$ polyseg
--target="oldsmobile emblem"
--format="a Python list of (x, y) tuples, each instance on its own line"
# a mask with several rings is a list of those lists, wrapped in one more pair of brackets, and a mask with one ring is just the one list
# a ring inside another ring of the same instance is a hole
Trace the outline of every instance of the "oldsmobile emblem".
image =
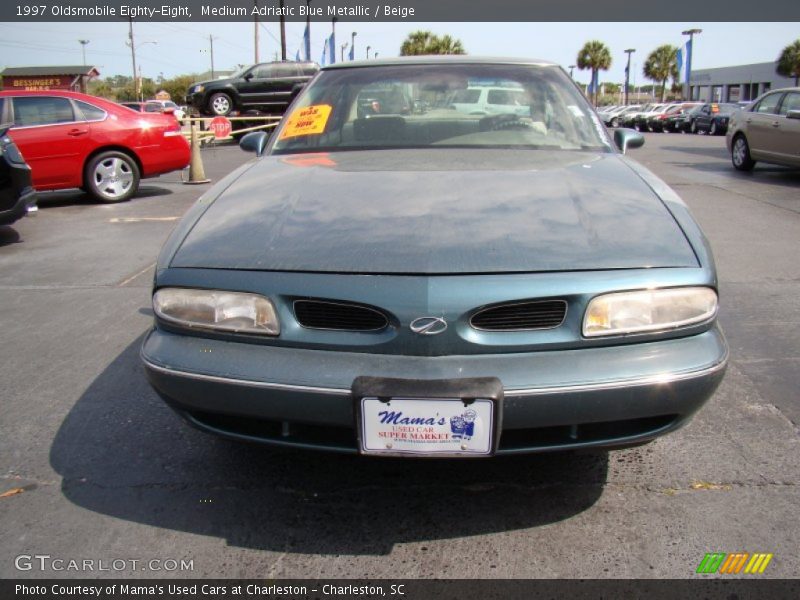
[(412, 332), (422, 335), (435, 335), (444, 332), (447, 328), (447, 323), (444, 318), (438, 317), (427, 316), (415, 319), (410, 324), (410, 328)]

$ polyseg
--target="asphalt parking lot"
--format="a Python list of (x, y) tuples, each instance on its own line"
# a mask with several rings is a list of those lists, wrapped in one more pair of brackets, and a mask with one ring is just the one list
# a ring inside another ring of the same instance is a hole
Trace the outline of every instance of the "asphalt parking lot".
[[(148, 286), (159, 247), (180, 216), (209, 185), (183, 186), (178, 173), (145, 182), (138, 198), (121, 205), (95, 205), (78, 191), (42, 195), (40, 215), (0, 229), (0, 366), (2, 389), (0, 432), (0, 493), (22, 487), (22, 493), (0, 497), (0, 577), (162, 576), (167, 573), (131, 569), (93, 573), (14, 568), (15, 556), (43, 554), (66, 559), (193, 560), (193, 570), (168, 574), (189, 577), (299, 578), (402, 577), (597, 577), (690, 578), (706, 552), (769, 552), (775, 555), (764, 576), (795, 578), (800, 570), (797, 541), (800, 534), (800, 301), (800, 171), (760, 165), (750, 174), (734, 173), (721, 137), (648, 133), (645, 147), (631, 153), (681, 193), (713, 243), (720, 277), (722, 320), (733, 356), (719, 391), (687, 428), (647, 446), (616, 452), (547, 455), (458, 462), (384, 460), (273, 449), (227, 442), (190, 429), (150, 390), (139, 362), (138, 349), (152, 319)], [(216, 180), (249, 157), (233, 146), (204, 149), (205, 174)]]

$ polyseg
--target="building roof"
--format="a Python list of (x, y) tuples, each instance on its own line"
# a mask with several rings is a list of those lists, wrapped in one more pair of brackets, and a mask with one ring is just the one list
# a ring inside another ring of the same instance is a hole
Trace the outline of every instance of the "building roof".
[(98, 76), (99, 72), (96, 67), (87, 65), (70, 65), (66, 66), (42, 66), (20, 67), (9, 67), (0, 72), (0, 76), (56, 76), (65, 75), (74, 76), (81, 75)]

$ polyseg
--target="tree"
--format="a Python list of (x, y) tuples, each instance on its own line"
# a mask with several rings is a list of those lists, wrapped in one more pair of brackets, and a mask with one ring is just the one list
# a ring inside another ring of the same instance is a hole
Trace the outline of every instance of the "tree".
[(466, 53), (460, 40), (455, 40), (450, 35), (445, 35), (440, 37), (429, 31), (424, 31), (420, 30), (410, 33), (402, 44), (400, 52), (401, 56), (444, 54), (457, 54), (462, 55)]
[[(581, 70), (589, 69), (591, 72), (591, 82), (598, 82), (598, 72), (601, 70), (607, 70), (611, 67), (612, 60), (610, 52), (607, 46), (603, 43), (597, 40), (587, 41), (577, 55), (576, 66)], [(595, 85), (593, 91), (593, 104), (597, 104), (598, 85)]]
[(664, 101), (667, 80), (671, 77), (676, 81), (679, 75), (678, 70), (677, 56), (678, 48), (671, 45), (667, 44), (658, 47), (649, 54), (643, 68), (644, 75), (652, 80), (661, 83), (661, 102)]
[(800, 81), (800, 38), (784, 48), (778, 58), (776, 69), (777, 73), (785, 77), (794, 77), (794, 85), (798, 87), (798, 81)]

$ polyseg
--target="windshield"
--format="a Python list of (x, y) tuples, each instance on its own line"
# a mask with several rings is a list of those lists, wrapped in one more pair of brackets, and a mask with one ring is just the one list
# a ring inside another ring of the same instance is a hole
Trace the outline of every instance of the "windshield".
[(480, 148), (545, 148), (549, 149), (611, 151), (611, 145), (603, 127), (584, 98), (561, 69), (551, 66), (484, 64), (409, 65), (332, 69), (324, 72), (306, 88), (277, 132), (271, 153), (282, 154), (305, 152), (437, 147)]

